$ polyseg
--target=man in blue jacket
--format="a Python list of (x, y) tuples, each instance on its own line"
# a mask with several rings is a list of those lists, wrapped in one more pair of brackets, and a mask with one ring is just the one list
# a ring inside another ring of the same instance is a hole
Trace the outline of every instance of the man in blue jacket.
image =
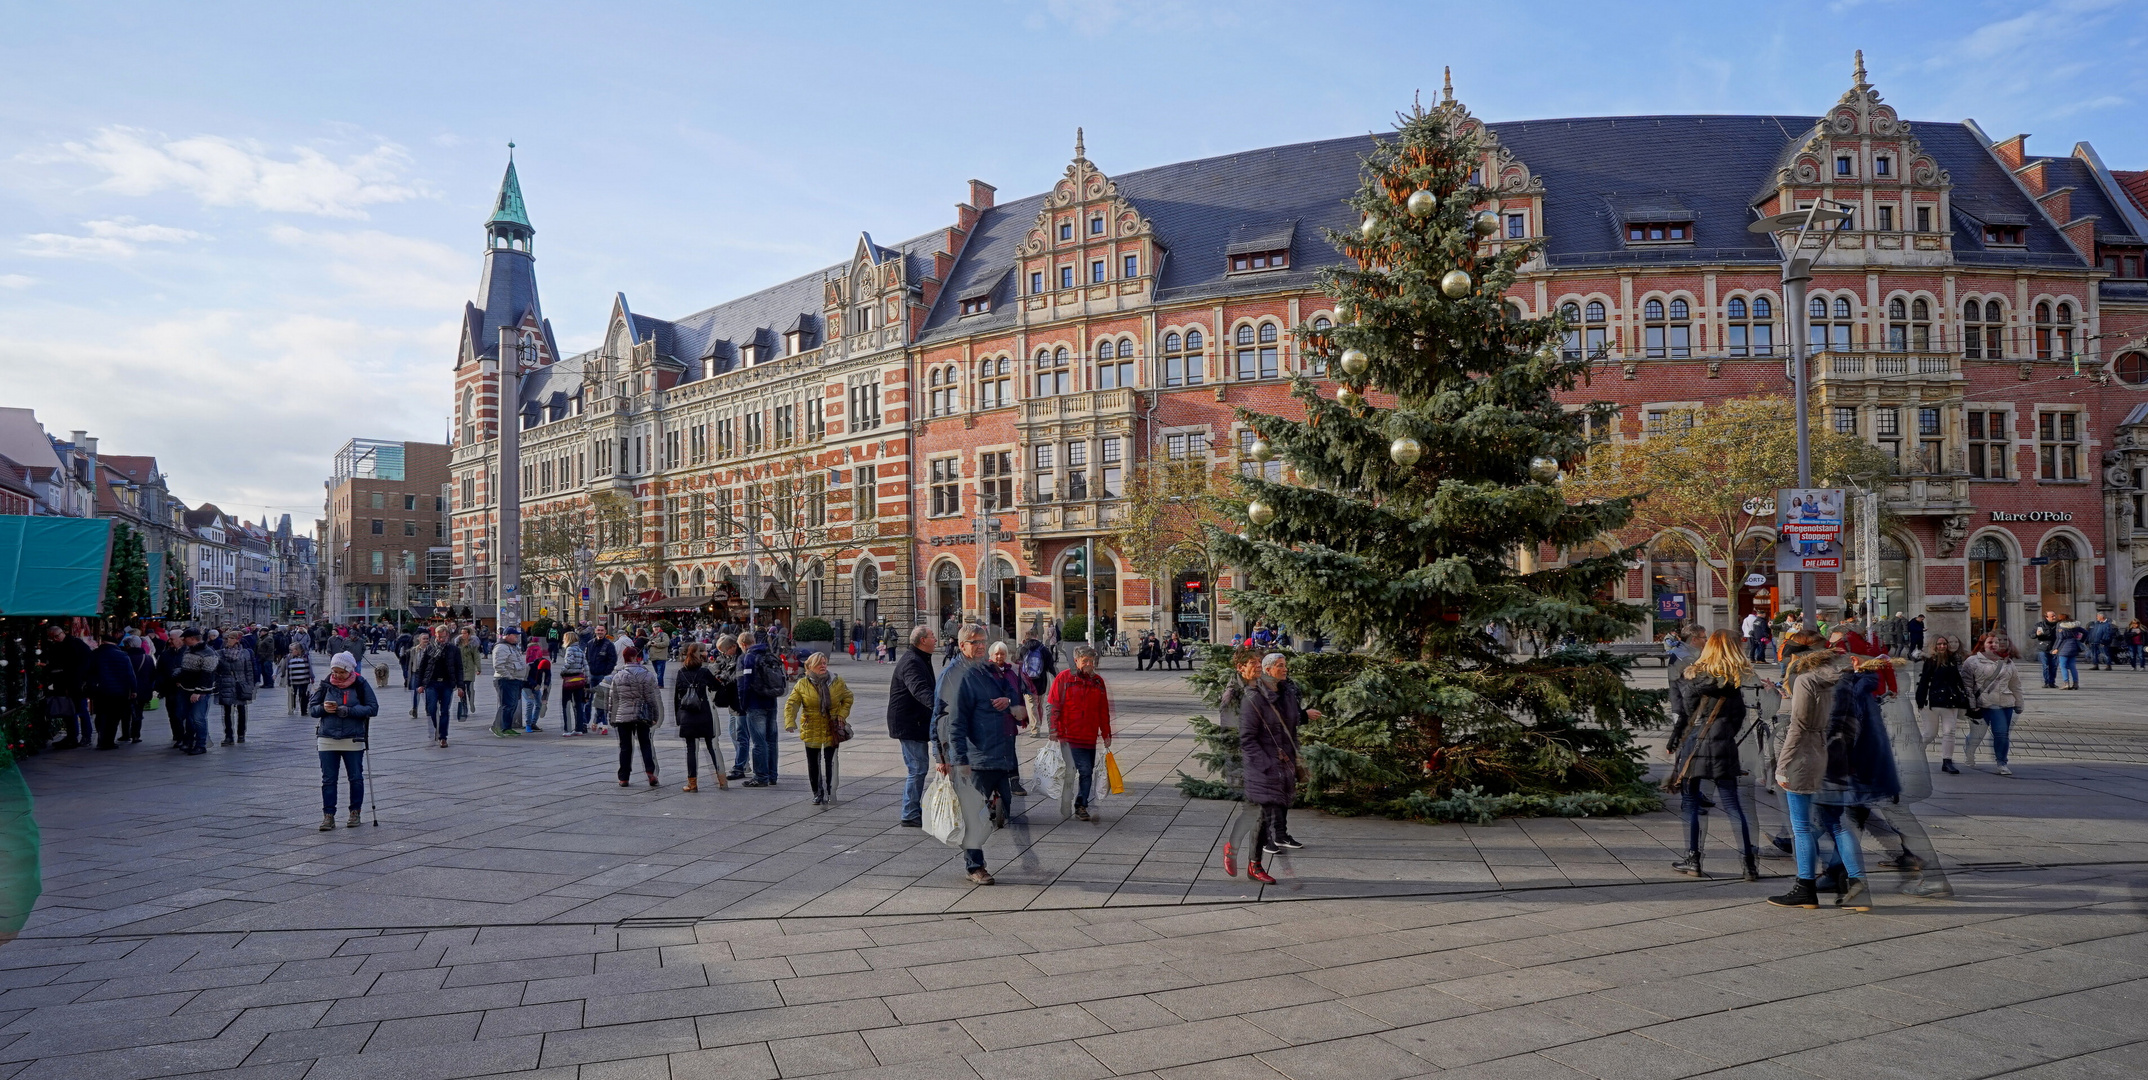
[[(936, 738), (942, 774), (954, 773), (958, 767), (965, 771), (967, 780), (988, 799), (998, 798), (997, 819), (1004, 824), (1012, 804), (1012, 779), (1020, 767), (1015, 742), (1017, 723), (1010, 707), (1016, 703), (985, 663), (985, 630), (975, 624), (963, 626), (957, 635), (962, 658), (943, 668), (936, 697)], [(984, 852), (978, 847), (963, 851), (969, 879), (977, 885), (994, 884), (994, 878), (985, 868)]]
[(742, 725), (748, 737), (753, 777), (744, 782), (743, 787), (773, 787), (777, 780), (776, 718), (781, 701), (781, 694), (772, 696), (756, 689), (756, 675), (761, 669), (772, 665), (777, 675), (768, 681), (775, 685), (782, 685), (782, 661), (757, 634), (747, 630), (737, 636), (742, 651), (739, 659), (736, 689)]
[[(595, 638), (586, 645), (585, 654), (589, 669), (589, 685), (593, 688), (600, 684), (616, 669), (618, 662), (618, 648), (610, 638), (606, 627), (600, 624), (595, 630)], [(607, 709), (597, 709), (595, 723), (601, 728), (608, 725)]]
[(2087, 627), (2085, 641), (2089, 654), (2092, 669), (2112, 670), (2113, 648), (2118, 639), (2117, 627), (2111, 622), (2107, 613), (2099, 613), (2095, 621)]

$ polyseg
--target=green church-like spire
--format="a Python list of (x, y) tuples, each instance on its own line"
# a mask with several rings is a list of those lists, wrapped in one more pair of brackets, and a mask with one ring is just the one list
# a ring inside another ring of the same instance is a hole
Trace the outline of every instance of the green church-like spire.
[(510, 159), (497, 197), (495, 211), (487, 223), (488, 227), (497, 226), (519, 226), (527, 236), (535, 233), (527, 215), (525, 205), (512, 155), (514, 144), (509, 142)]

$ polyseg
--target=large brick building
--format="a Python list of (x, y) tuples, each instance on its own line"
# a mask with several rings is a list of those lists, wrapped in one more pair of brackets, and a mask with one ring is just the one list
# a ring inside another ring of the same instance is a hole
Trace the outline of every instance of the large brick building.
[[(744, 521), (754, 519), (766, 602), (800, 615), (935, 621), (981, 614), (1009, 629), (1088, 610), (1124, 628), (1230, 626), (1228, 567), (1149, 582), (1115, 548), (1135, 467), (1175, 456), (1278, 471), (1241, 457), (1246, 435), (1233, 410), (1288, 411), (1290, 378), (1315, 372), (1290, 330), (1329, 317), (1317, 271), (1340, 260), (1324, 231), (1356, 227), (1341, 201), (1357, 186), (1363, 137), (1278, 147), (1112, 175), (1090, 160), (1077, 135), (1074, 159), (1050, 192), (1003, 203), (976, 181), (949, 228), (888, 248), (862, 237), (850, 258), (819, 272), (675, 321), (647, 319), (616, 298), (604, 347), (559, 359), (536, 301), (528, 220), (510, 167), (458, 364), (455, 546), (472, 603), (481, 605), (499, 384), (483, 360), (521, 342), (522, 503), (530, 519), (581, 514), (597, 610), (637, 597), (700, 596), (745, 578)], [(1645, 438), (1651, 423), (1726, 397), (1787, 392), (1783, 360), (1795, 324), (1780, 297), (1780, 250), (1747, 223), (1824, 198), (1854, 209), (1814, 272), (1808, 314), (1815, 420), (1870, 439), (1898, 463), (1883, 495), (1902, 524), (1882, 540), (1877, 568), (1852, 567), (1848, 585), (1876, 573), (1895, 611), (1925, 610), (1939, 628), (2026, 627), (2043, 607), (2129, 619), (2141, 603), (2148, 544), (2134, 544), (2148, 468), (2148, 224), (2140, 175), (2110, 172), (2085, 142), (2060, 158), (2030, 155), (2024, 136), (1993, 140), (1971, 123), (1903, 123), (1868, 84), (1860, 61), (1851, 88), (1824, 115), (1595, 118), (1486, 124), (1483, 181), (1500, 227), (1489, 242), (1540, 241), (1544, 247), (1509, 296), (1521, 315), (1564, 314), (1573, 327), (1567, 346), (1599, 358), (1596, 378), (1575, 397), (1616, 403), (1610, 438)], [(1765, 594), (1724, 595), (1676, 544), (1654, 543), (1628, 579), (1629, 598), (1687, 592), (1701, 622), (1729, 624)], [(978, 512), (996, 513), (994, 588), (978, 596)], [(1818, 582), (1822, 606), (1839, 606), (1847, 584), (1829, 574)], [(1772, 540), (1759, 528), (1741, 551), (1758, 560)], [(525, 591), (572, 601), (567, 585), (528, 584)], [(1449, 91), (1439, 108), (1475, 125)]]

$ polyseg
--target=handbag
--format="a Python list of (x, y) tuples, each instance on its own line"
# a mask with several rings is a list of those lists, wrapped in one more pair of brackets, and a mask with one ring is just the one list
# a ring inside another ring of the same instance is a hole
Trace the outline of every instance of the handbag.
[(77, 708), (75, 703), (71, 698), (56, 694), (50, 694), (45, 699), (44, 706), (47, 717), (56, 719), (73, 717), (77, 715)]
[(831, 725), (831, 729), (837, 744), (846, 743), (854, 738), (854, 731), (847, 719), (837, 719)]
[(589, 676), (585, 671), (562, 675), (560, 679), (562, 691), (578, 691), (585, 690), (589, 685)]

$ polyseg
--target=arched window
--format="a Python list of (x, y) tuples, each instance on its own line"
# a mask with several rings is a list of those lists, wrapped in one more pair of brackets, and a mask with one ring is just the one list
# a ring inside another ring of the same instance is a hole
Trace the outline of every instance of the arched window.
[(1732, 297), (1726, 306), (1728, 354), (1732, 356), (1772, 356), (1774, 349), (1774, 327), (1772, 321), (1772, 304), (1766, 296), (1753, 297), (1750, 303), (1743, 297)]
[(1585, 308), (1584, 348), (1586, 357), (1593, 361), (1608, 355), (1608, 330), (1606, 324), (1606, 312), (1604, 304), (1599, 301), (1590, 301)]
[(2063, 619), (2075, 618), (2079, 587), (2079, 552), (2073, 541), (2062, 535), (2052, 537), (2045, 542), (2040, 553), (2048, 562), (2043, 566), (2042, 587), (2044, 606), (2047, 610), (2057, 611)]
[(1826, 297), (1814, 295), (1809, 302), (1809, 323), (1808, 344), (1812, 349), (1839, 352), (1851, 350), (1853, 339), (1852, 307), (1848, 298), (1836, 298), (1832, 304), (1832, 318), (1830, 318), (1830, 303)]
[(2073, 356), (2074, 326), (2074, 313), (2071, 303), (2061, 302), (2057, 307), (2054, 349), (2054, 359), (2067, 360)]
[(1071, 371), (1069, 351), (1064, 346), (1055, 350), (1040, 349), (1037, 356), (1036, 397), (1063, 395), (1071, 389)]
[(2008, 581), (2008, 555), (2005, 546), (1995, 537), (1988, 535), (1977, 538), (1968, 551), (1971, 635), (1979, 640), (1987, 633), (2007, 633)]
[[(1326, 376), (1328, 363), (1325, 353), (1316, 349), (1308, 365), (1310, 375), (1317, 377)], [(1332, 322), (1326, 315), (1315, 317), (1311, 328), (1317, 334), (1323, 334), (1332, 328)]]
[(977, 408), (984, 409), (1003, 407), (1013, 403), (1011, 386), (1013, 365), (1010, 357), (987, 357), (978, 364), (978, 389)]
[(1921, 298), (1911, 302), (1895, 296), (1888, 303), (1887, 349), (1894, 352), (1917, 351), (1922, 353), (1931, 349), (1930, 307), (1927, 301)]
[(1578, 361), (1582, 355), (1582, 345), (1581, 312), (1578, 305), (1569, 302), (1562, 305), (1558, 310), (1558, 315), (1565, 328), (1562, 332), (1561, 354), (1563, 360), (1570, 362)]
[(1202, 385), (1205, 377), (1204, 344), (1202, 332), (1196, 328), (1187, 330), (1183, 337), (1175, 331), (1166, 335), (1163, 344), (1163, 385), (1169, 387)]
[(1251, 324), (1242, 324), (1236, 330), (1237, 358), (1237, 379), (1242, 381), (1279, 377), (1278, 331), (1275, 323), (1263, 322), (1257, 328)]
[(2035, 323), (2034, 327), (2035, 357), (2040, 360), (2052, 360), (2053, 348), (2053, 322), (2051, 305), (2041, 301), (2034, 308)]
[(1095, 385), (1097, 389), (1131, 388), (1135, 382), (1133, 358), (1134, 348), (1131, 340), (1112, 341), (1107, 340), (1098, 344), (1098, 357), (1097, 374)]
[(462, 394), (460, 407), (461, 443), (467, 445), (475, 442), (476, 438), (474, 399), (474, 389), (466, 387)]
[(1698, 591), (1698, 565), (1692, 549), (1681, 541), (1668, 536), (1661, 536), (1649, 544), (1646, 554), (1650, 568), (1653, 637), (1660, 639), (1663, 634), (1679, 628), (1694, 617), (1700, 602)]
[(2005, 359), (2004, 337), (2005, 317), (2004, 307), (1996, 298), (1983, 303), (1973, 299), (1965, 302), (1963, 310), (1964, 324), (1964, 354), (1968, 359)]
[(1667, 306), (1662, 300), (1650, 299), (1644, 305), (1644, 337), (1645, 355), (1654, 358), (1684, 358), (1691, 356), (1691, 329), (1688, 303), (1682, 299), (1672, 299)]
[(942, 369), (935, 367), (928, 373), (928, 397), (929, 403), (928, 416), (945, 416), (952, 411), (949, 401), (950, 390), (944, 385)]
[(944, 637), (953, 630), (952, 624), (959, 623), (964, 613), (964, 578), (960, 567), (950, 559), (941, 563), (935, 569), (932, 577), (936, 616)]

